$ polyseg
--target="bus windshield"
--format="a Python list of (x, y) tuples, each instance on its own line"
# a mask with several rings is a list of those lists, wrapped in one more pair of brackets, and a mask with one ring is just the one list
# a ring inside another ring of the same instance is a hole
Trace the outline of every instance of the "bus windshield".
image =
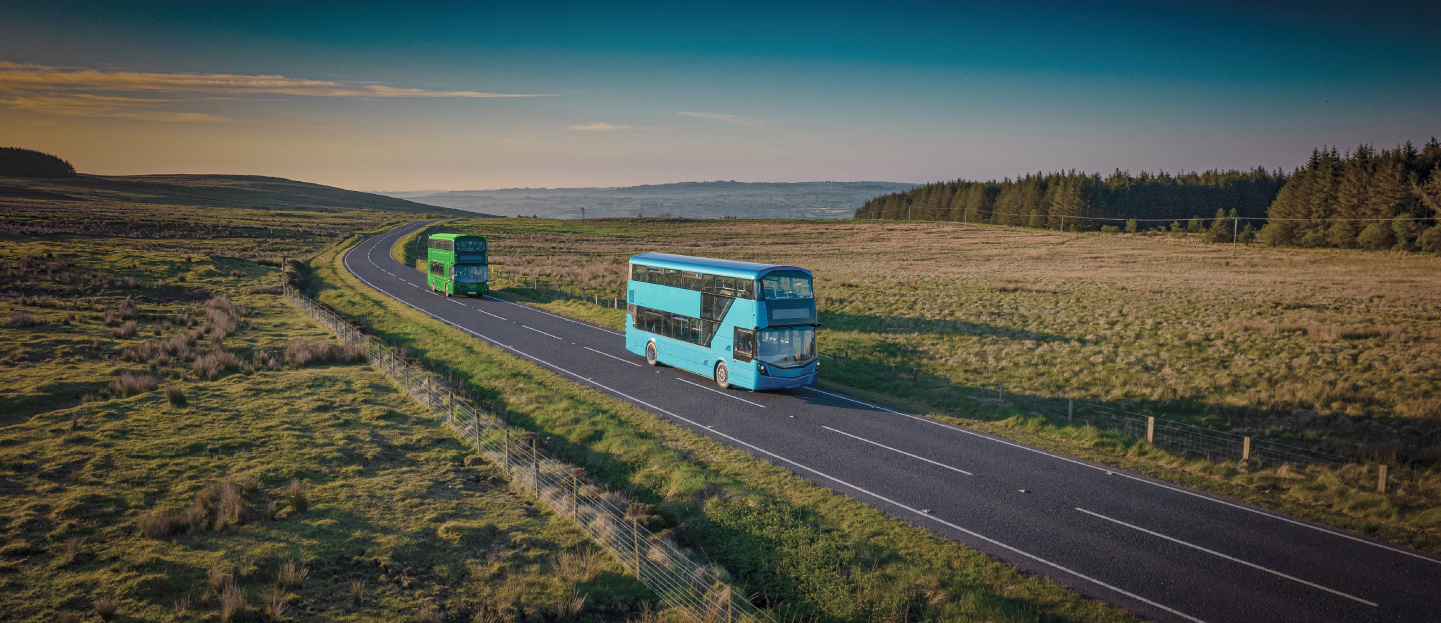
[(453, 267), (453, 274), (452, 278), (457, 282), (462, 283), (482, 283), (487, 281), (488, 277), (488, 265), (476, 265), (458, 264)]
[(813, 298), (811, 279), (803, 274), (771, 273), (762, 278), (762, 285), (765, 299), (769, 300), (788, 299), (809, 299)]
[(758, 351), (757, 359), (764, 363), (781, 367), (797, 366), (808, 363), (816, 357), (815, 332), (814, 327), (782, 327), (763, 330), (757, 333)]

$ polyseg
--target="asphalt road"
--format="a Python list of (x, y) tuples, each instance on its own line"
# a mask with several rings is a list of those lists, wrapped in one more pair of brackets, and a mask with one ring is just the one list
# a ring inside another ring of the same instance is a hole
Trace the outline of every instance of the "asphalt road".
[(1084, 462), (812, 388), (762, 393), (719, 389), (708, 379), (667, 367), (652, 368), (625, 350), (621, 333), (494, 298), (449, 298), (430, 292), (420, 273), (393, 260), (388, 252), (395, 239), (419, 225), (414, 223), (365, 240), (343, 258), (348, 270), (373, 288), (509, 352), (632, 403), (645, 410), (788, 469), (802, 477), (1081, 592), (1154, 620), (1216, 623), (1238, 621), (1441, 621), (1441, 558), (1108, 467)]

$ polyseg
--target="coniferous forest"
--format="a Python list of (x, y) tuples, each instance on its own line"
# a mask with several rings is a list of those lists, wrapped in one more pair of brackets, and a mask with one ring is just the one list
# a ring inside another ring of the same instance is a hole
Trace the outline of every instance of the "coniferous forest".
[(1073, 230), (1131, 231), (1165, 228), (1205, 234), (1209, 240), (1229, 243), (1238, 232), (1244, 241), (1257, 237), (1271, 245), (1441, 251), (1441, 145), (1434, 137), (1419, 150), (1410, 143), (1385, 151), (1364, 144), (1342, 155), (1335, 148), (1314, 150), (1309, 162), (1289, 174), (1262, 169), (1178, 174), (1116, 171), (1107, 176), (1074, 172), (1037, 173), (1000, 181), (981, 182), (962, 180), (929, 184), (871, 199), (856, 212), (856, 219), (935, 220)]
[(9, 147), (0, 147), (0, 177), (59, 178), (76, 176), (76, 172), (70, 163), (56, 156), (33, 150)]

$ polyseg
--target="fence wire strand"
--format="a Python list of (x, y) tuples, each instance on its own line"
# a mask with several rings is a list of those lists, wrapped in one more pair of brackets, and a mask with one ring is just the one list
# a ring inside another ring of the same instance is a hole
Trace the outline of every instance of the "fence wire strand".
[(343, 316), (286, 285), (283, 293), (288, 301), (338, 337), (343, 344), (362, 348), (368, 362), (383, 373), (450, 429), (454, 435), (492, 463), (503, 468), (515, 485), (527, 490), (558, 515), (569, 517), (591, 538), (668, 605), (683, 612), (690, 620), (735, 623), (770, 623), (773, 619), (724, 582), (725, 571), (695, 562), (668, 539), (659, 537), (643, 525), (645, 518), (628, 514), (630, 504), (621, 494), (575, 479), (572, 466), (546, 455), (534, 445), (538, 439), (525, 436), (526, 431), (510, 426), (454, 387), (446, 378), (405, 358), (401, 351), (365, 334)]

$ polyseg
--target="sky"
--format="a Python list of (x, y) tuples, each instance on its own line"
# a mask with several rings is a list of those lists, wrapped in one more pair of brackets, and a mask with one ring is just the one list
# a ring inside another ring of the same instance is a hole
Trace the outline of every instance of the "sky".
[(1288, 2), (942, 3), (426, 3), (97, 3), (8, 0), (0, 8), (0, 144), (52, 152), (91, 174), (210, 173), (270, 175), (361, 190), (608, 186), (704, 180), (764, 181), (865, 180), (910, 182), (1001, 178), (1034, 171), (1292, 169), (1320, 145), (1389, 147), (1441, 134), (1441, 4)]

